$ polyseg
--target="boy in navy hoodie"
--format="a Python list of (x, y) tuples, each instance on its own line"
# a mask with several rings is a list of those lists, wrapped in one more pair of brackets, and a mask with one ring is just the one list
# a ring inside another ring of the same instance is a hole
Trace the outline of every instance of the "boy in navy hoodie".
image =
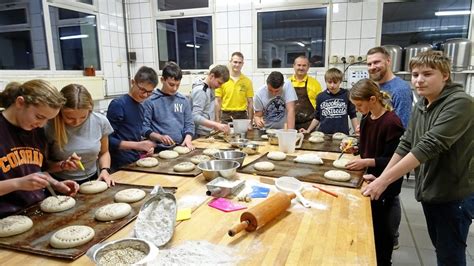
[(349, 116), (354, 129), (358, 129), (358, 122), (356, 116), (356, 111), (354, 105), (349, 101), (348, 94), (348, 90), (339, 87), (343, 79), (343, 74), (338, 68), (330, 68), (325, 74), (325, 81), (327, 86), (327, 90), (319, 94), (316, 99), (316, 104), (315, 117), (307, 129), (302, 128), (298, 130), (303, 133), (309, 133), (319, 126), (319, 131), (320, 131), (326, 134), (332, 134), (339, 132), (349, 134), (349, 127), (347, 117)]
[(159, 143), (158, 148), (164, 149), (173, 144), (185, 146), (193, 150), (192, 139), (194, 132), (194, 124), (191, 109), (187, 98), (183, 95), (177, 92), (182, 78), (182, 72), (180, 67), (174, 62), (168, 62), (162, 70), (162, 76), (160, 80), (162, 84), (162, 88), (156, 90), (144, 104), (144, 111), (143, 136), (149, 139)]

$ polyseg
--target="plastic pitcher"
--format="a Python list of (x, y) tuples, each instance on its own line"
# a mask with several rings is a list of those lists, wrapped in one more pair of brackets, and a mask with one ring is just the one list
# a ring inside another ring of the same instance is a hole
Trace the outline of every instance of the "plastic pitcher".
[(251, 120), (249, 119), (233, 119), (233, 121), (228, 125), (233, 125), (234, 133), (246, 133), (247, 131)]
[(277, 131), (279, 150), (285, 153), (293, 153), (295, 152), (295, 148), (301, 148), (304, 137), (303, 133), (298, 133), (297, 130), (293, 129), (279, 129), (281, 130), (277, 130)]

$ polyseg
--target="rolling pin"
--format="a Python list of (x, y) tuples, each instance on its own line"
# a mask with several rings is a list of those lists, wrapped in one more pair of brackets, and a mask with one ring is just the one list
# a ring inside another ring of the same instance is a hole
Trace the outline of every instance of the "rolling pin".
[(228, 231), (228, 235), (232, 237), (243, 230), (250, 232), (254, 231), (258, 228), (263, 226), (286, 210), (291, 204), (291, 200), (297, 196), (293, 193), (287, 194), (282, 192), (278, 192), (266, 200), (262, 202), (245, 212), (241, 214), (240, 220), (241, 222), (239, 224), (235, 225)]

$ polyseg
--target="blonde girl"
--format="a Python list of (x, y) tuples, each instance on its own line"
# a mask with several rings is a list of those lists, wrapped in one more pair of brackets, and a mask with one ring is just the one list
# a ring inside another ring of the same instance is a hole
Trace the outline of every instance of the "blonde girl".
[[(51, 170), (58, 179), (67, 180), (75, 180), (80, 183), (92, 179), (104, 180), (109, 186), (114, 185), (114, 181), (110, 178), (110, 167), (111, 161), (108, 149), (108, 136), (113, 130), (106, 117), (93, 111), (93, 101), (91, 95), (84, 86), (77, 84), (69, 84), (60, 91), (66, 101), (59, 114), (54, 120), (49, 122), (46, 127), (46, 132), (50, 149), (50, 157), (53, 166)], [(85, 168), (84, 171), (78, 168), (80, 160)]]
[(32, 80), (22, 84), (15, 82), (7, 84), (5, 90), (0, 93), (0, 105), (4, 110), (0, 115), (0, 137), (2, 141), (0, 148), (0, 218), (5, 217), (44, 199), (46, 195), (44, 189), (49, 182), (55, 190), (64, 194), (74, 195), (79, 187), (77, 183), (73, 181), (58, 182), (42, 170), (46, 170), (46, 150), (47, 142), (42, 128), (48, 120), (54, 118), (58, 113), (65, 100), (55, 87), (43, 80)]

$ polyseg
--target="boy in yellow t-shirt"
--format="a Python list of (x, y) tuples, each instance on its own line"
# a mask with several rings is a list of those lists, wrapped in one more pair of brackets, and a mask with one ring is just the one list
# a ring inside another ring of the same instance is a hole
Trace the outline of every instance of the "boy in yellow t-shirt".
[(216, 117), (216, 121), (224, 123), (232, 122), (232, 118), (237, 119), (250, 119), (252, 122), (253, 116), (253, 98), (254, 94), (252, 82), (250, 79), (241, 73), (244, 58), (242, 53), (238, 52), (234, 52), (231, 57), (229, 65), (230, 73), (230, 79), (220, 87), (215, 90), (216, 102), (215, 111)]

